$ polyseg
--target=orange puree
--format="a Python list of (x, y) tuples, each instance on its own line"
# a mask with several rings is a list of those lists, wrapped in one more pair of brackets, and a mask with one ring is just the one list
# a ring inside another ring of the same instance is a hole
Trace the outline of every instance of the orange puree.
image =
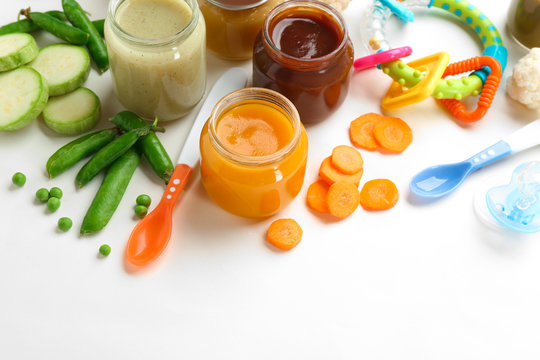
[(286, 115), (273, 107), (257, 103), (247, 103), (236, 106), (224, 113), (217, 125), (217, 137), (228, 150), (244, 155), (251, 156), (261, 156), (273, 154), (288, 144), (291, 140), (293, 136), (293, 127)]
[(258, 218), (270, 216), (276, 213), (292, 201), (302, 188), (307, 156), (307, 136), (295, 110), (294, 118), (275, 103), (259, 99), (239, 100), (217, 114), (213, 114), (203, 129), (200, 142), (202, 183), (210, 197), (220, 206), (231, 213), (246, 217)]

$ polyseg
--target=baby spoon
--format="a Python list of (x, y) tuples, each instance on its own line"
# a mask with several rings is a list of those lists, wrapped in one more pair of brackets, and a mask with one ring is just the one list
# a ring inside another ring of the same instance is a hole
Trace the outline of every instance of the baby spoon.
[(486, 165), (502, 158), (508, 155), (516, 153), (538, 144), (540, 144), (540, 118), (525, 126), (491, 146), (468, 159), (458, 163), (439, 165), (433, 166), (425, 169), (414, 176), (411, 181), (410, 186), (411, 191), (416, 195), (423, 198), (437, 198), (445, 195), (456, 189), (470, 173), (479, 169)]
[(230, 92), (245, 87), (247, 80), (247, 74), (242, 68), (231, 68), (218, 79), (210, 91), (199, 112), (194, 122), (180, 153), (177, 164), (166, 189), (157, 207), (140, 221), (131, 233), (126, 249), (126, 257), (128, 262), (137, 266), (144, 266), (149, 264), (159, 256), (168, 244), (172, 230), (172, 212), (178, 197), (185, 186), (199, 160), (199, 139), (202, 129), (214, 106), (221, 98)]

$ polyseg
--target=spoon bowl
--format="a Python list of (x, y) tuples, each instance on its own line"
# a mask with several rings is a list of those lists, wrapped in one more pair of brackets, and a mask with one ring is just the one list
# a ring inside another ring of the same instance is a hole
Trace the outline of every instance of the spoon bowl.
[(410, 188), (411, 192), (418, 196), (425, 198), (435, 198), (443, 196), (451, 192), (458, 187), (472, 170), (473, 166), (468, 162), (463, 162), (432, 166), (425, 169), (414, 176), (410, 183)]

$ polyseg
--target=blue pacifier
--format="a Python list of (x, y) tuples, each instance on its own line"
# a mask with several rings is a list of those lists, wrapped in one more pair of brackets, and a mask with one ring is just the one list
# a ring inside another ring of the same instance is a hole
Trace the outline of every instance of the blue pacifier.
[(512, 230), (525, 233), (532, 233), (540, 231), (540, 162), (536, 161), (531, 161), (520, 165), (513, 171), (511, 182), (507, 185), (492, 187), (486, 194), (486, 204), (492, 216), (502, 225)]

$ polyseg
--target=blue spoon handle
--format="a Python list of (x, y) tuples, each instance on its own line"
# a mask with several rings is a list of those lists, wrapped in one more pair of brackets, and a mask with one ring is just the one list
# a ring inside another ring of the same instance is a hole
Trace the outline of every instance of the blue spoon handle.
[(512, 153), (512, 148), (506, 141), (502, 140), (483, 150), (465, 161), (471, 164), (470, 172), (475, 171), (479, 169), (488, 164), (498, 160)]

